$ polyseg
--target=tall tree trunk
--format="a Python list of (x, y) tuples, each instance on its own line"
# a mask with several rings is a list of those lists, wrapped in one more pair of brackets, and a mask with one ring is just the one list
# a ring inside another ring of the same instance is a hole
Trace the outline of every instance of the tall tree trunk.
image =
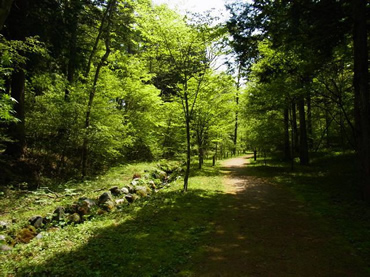
[(190, 129), (190, 113), (188, 99), (187, 88), (185, 84), (185, 96), (184, 94), (185, 102), (185, 112), (186, 134), (187, 150), (186, 169), (184, 179), (184, 191), (186, 192), (188, 188), (188, 181), (190, 173), (191, 152)]
[[(82, 7), (80, 0), (74, 0), (70, 2), (70, 8), (64, 11), (72, 13), (70, 16), (70, 20), (68, 28), (70, 33), (69, 44), (68, 60), (67, 71), (67, 80), (70, 86), (74, 83), (75, 79), (75, 75), (77, 63), (77, 44), (78, 24), (79, 18)], [(65, 91), (65, 100), (69, 100), (70, 91), (68, 87)]]
[[(19, 122), (13, 123), (9, 126), (9, 136), (13, 141), (7, 144), (6, 152), (4, 153), (18, 158), (24, 153), (25, 143), (25, 108), (24, 104), (25, 92), (25, 70), (23, 69), (27, 66), (22, 64), (17, 67), (12, 74), (10, 87), (11, 89), (11, 95), (16, 102), (14, 106), (14, 109)], [(16, 0), (13, 4), (8, 21), (9, 26), (7, 32), (9, 35), (8, 39), (24, 41), (28, 33), (27, 14), (29, 7), (29, 2), (26, 0)], [(23, 55), (25, 53), (19, 53)]]
[(236, 152), (237, 144), (238, 128), (238, 124), (239, 108), (239, 97), (240, 89), (241, 71), (241, 64), (239, 64), (238, 68), (238, 72), (236, 88), (236, 104), (235, 123), (234, 130), (233, 145), (233, 153), (235, 156)]
[(294, 136), (294, 144), (293, 142), (294, 148), (294, 150), (297, 154), (299, 151), (299, 135), (297, 125), (296, 109), (296, 105), (295, 100), (293, 100), (292, 105), (292, 129)]
[(109, 56), (111, 51), (110, 46), (110, 26), (112, 19), (114, 11), (116, 0), (113, 0), (108, 3), (107, 9), (109, 9), (108, 14), (109, 12), (108, 25), (106, 31), (105, 45), (106, 49), (105, 52), (96, 68), (93, 84), (90, 92), (89, 97), (85, 119), (85, 133), (82, 148), (82, 176), (85, 177), (87, 173), (88, 151), (88, 146), (89, 140), (88, 142), (90, 122), (91, 112), (96, 91), (97, 84), (99, 77), (101, 69), (105, 64)]
[(2, 30), (4, 25), (5, 21), (7, 18), (10, 12), (13, 1), (14, 0), (1, 0), (0, 3), (0, 31)]
[(289, 130), (289, 110), (290, 109), (286, 108), (284, 110), (284, 158), (285, 160), (289, 160), (291, 159), (290, 150)]
[(311, 100), (311, 96), (309, 93), (307, 97), (306, 96), (307, 108), (307, 127), (308, 141), (308, 145), (309, 149), (312, 149), (313, 147), (313, 136), (312, 119), (312, 115)]
[(308, 147), (307, 132), (306, 124), (305, 109), (304, 100), (302, 97), (298, 102), (299, 117), (300, 129), (300, 138), (299, 151), (300, 163), (303, 165), (308, 165), (309, 163)]
[(370, 119), (369, 86), (368, 57), (366, 9), (366, 0), (352, 0), (354, 27), (353, 33), (354, 49), (354, 81), (353, 79), (355, 95), (355, 109), (357, 148), (357, 152), (359, 157), (361, 168), (361, 179), (363, 190), (363, 196), (366, 201), (370, 201), (370, 151), (369, 147), (370, 137)]
[(13, 72), (12, 76), (11, 85), (11, 96), (17, 101), (14, 106), (15, 115), (19, 121), (10, 124), (8, 136), (14, 141), (8, 143), (6, 149), (5, 154), (18, 158), (24, 153), (25, 143), (25, 109), (24, 105), (25, 89), (25, 73), (23, 69), (18, 69), (17, 71)]
[(326, 135), (326, 146), (329, 150), (330, 146), (330, 126), (332, 119), (330, 118), (329, 111), (328, 101), (325, 101), (325, 119)]
[[(90, 72), (91, 68), (91, 64), (97, 50), (98, 45), (102, 35), (103, 35), (104, 31), (105, 24), (108, 19), (109, 22), (109, 15), (110, 11), (115, 4), (116, 0), (112, 0), (108, 2), (107, 7), (103, 15), (100, 26), (98, 32), (98, 34), (95, 40), (92, 51), (90, 53), (88, 61), (84, 75), (86, 79), (87, 78)], [(110, 24), (108, 21), (108, 25)]]

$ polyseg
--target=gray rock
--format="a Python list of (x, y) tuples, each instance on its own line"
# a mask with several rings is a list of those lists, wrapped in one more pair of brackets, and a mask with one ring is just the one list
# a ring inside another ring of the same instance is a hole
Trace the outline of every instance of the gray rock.
[(62, 207), (58, 207), (54, 210), (52, 220), (59, 221), (60, 221), (64, 220), (65, 216), (65, 209)]
[(111, 192), (105, 192), (99, 197), (98, 202), (99, 205), (106, 203), (108, 201), (113, 201), (112, 195)]
[(129, 203), (133, 203), (134, 202), (134, 198), (132, 194), (127, 194), (126, 196), (125, 194), (125, 198)]
[(127, 187), (123, 187), (121, 190), (122, 193), (124, 194), (128, 194), (129, 193), (129, 189)]
[(135, 189), (135, 193), (140, 196), (142, 197), (146, 197), (150, 192), (150, 190), (145, 186), (136, 186)]
[(100, 207), (107, 211), (111, 211), (114, 208), (115, 204), (115, 203), (112, 197), (111, 192), (104, 192), (99, 198), (98, 203)]
[(29, 223), (36, 228), (41, 228), (43, 226), (44, 222), (44, 218), (38, 215), (36, 216), (34, 216), (29, 219)]
[(109, 189), (112, 195), (113, 195), (117, 196), (122, 194), (122, 191), (117, 187), (119, 186), (115, 186)]
[(148, 185), (149, 185), (151, 189), (155, 189), (156, 187), (155, 182), (153, 180), (149, 180)]
[(41, 233), (39, 233), (36, 237), (36, 239), (42, 239), (43, 238), (43, 234)]
[(0, 245), (0, 251), (3, 252), (10, 251), (13, 249), (9, 246), (4, 244), (2, 245)]
[(115, 204), (119, 206), (119, 205), (123, 205), (126, 201), (126, 199), (122, 198), (124, 199), (119, 199), (115, 200)]
[(9, 223), (8, 223), (4, 221), (0, 221), (0, 230), (4, 230), (8, 228), (9, 227)]
[(86, 215), (90, 213), (92, 206), (93, 208), (96, 204), (97, 203), (93, 200), (88, 198), (80, 198), (77, 204), (77, 211), (81, 216)]
[(134, 187), (135, 186), (139, 183), (140, 178), (136, 178), (132, 180), (131, 183)]
[(4, 235), (0, 235), (0, 241), (5, 241), (6, 237)]

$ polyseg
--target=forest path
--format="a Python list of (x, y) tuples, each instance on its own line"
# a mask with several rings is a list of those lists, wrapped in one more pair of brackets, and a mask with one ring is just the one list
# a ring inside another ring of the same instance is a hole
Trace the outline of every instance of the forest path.
[(315, 215), (286, 188), (263, 179), (252, 176), (248, 176), (247, 157), (225, 160), (222, 165), (222, 169), (226, 175), (224, 181), (228, 197), (221, 207), (220, 215), (214, 223), (216, 230), (211, 239), (211, 244), (206, 246), (204, 250), (204, 256), (195, 264), (194, 276), (317, 276), (369, 276), (362, 261), (355, 255), (348, 244), (320, 217)]

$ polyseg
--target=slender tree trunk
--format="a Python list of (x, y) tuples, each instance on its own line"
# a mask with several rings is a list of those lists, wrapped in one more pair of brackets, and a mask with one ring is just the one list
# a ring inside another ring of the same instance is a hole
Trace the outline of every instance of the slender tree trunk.
[(94, 97), (95, 99), (96, 88), (100, 73), (101, 69), (105, 64), (109, 56), (111, 51), (110, 46), (110, 26), (116, 1), (117, 0), (113, 0), (108, 3), (109, 12), (108, 25), (106, 32), (105, 46), (106, 48), (105, 53), (102, 57), (96, 69), (93, 83), (91, 91), (90, 91), (88, 104), (85, 119), (85, 136), (83, 141), (82, 150), (82, 176), (85, 177), (87, 173), (88, 151), (88, 142), (89, 132), (91, 113)]
[(311, 96), (310, 94), (306, 97), (307, 107), (307, 123), (308, 145), (309, 149), (312, 149), (313, 147), (313, 136), (312, 119), (312, 115), (311, 100)]
[(91, 64), (97, 50), (97, 47), (102, 35), (104, 31), (104, 27), (108, 16), (111, 9), (113, 5), (115, 5), (116, 0), (112, 0), (108, 2), (107, 7), (103, 15), (101, 23), (99, 28), (97, 37), (96, 38), (94, 43), (93, 48), (89, 56), (88, 62), (86, 68), (84, 75), (87, 78), (90, 72), (91, 68)]
[[(291, 120), (291, 170), (294, 170), (294, 166), (295, 152), (295, 140), (294, 142), (295, 135), (295, 131), (293, 127), (293, 120)], [(293, 110), (291, 110), (292, 114), (291, 113), (291, 118), (293, 118)]]
[(0, 31), (2, 30), (4, 25), (5, 21), (7, 18), (10, 12), (11, 7), (13, 2), (13, 0), (1, 0), (0, 3)]
[[(75, 80), (75, 75), (77, 63), (77, 43), (78, 25), (79, 15), (82, 7), (79, 0), (74, 0), (70, 2), (70, 9), (66, 9), (66, 12), (72, 12), (71, 18), (68, 26), (70, 34), (69, 45), (68, 59), (67, 72), (67, 80), (69, 85), (73, 84)], [(68, 100), (70, 92), (68, 86), (65, 91), (65, 100)]]
[(186, 169), (184, 179), (184, 191), (186, 192), (188, 188), (188, 182), (190, 171), (191, 154), (190, 133), (190, 113), (189, 109), (188, 96), (186, 91), (185, 93), (185, 107), (186, 115), (185, 113), (186, 128), (186, 132), (187, 150)]
[(368, 53), (367, 36), (367, 24), (366, 19), (367, 5), (365, 0), (352, 0), (354, 27), (353, 33), (354, 49), (354, 75), (355, 105), (355, 109), (357, 148), (357, 152), (359, 157), (361, 168), (361, 181), (363, 189), (363, 196), (366, 201), (370, 201), (370, 151), (369, 147), (370, 137), (370, 114), (369, 91)]
[(199, 161), (198, 168), (201, 169), (203, 164), (204, 157), (204, 153), (202, 148), (200, 148), (199, 151)]
[(239, 63), (238, 72), (236, 88), (236, 107), (235, 120), (234, 133), (233, 142), (234, 146), (233, 147), (233, 153), (235, 156), (236, 152), (237, 146), (238, 128), (238, 124), (239, 108), (239, 93), (240, 89), (241, 71), (241, 66)]
[(12, 76), (11, 85), (11, 97), (17, 100), (14, 106), (15, 115), (19, 121), (10, 124), (8, 136), (14, 141), (8, 143), (6, 149), (5, 154), (18, 158), (23, 155), (25, 146), (25, 109), (24, 105), (25, 89), (25, 73), (23, 69), (18, 69), (17, 71), (13, 72)]
[(294, 150), (297, 154), (299, 151), (299, 135), (297, 126), (296, 109), (296, 105), (293, 99), (292, 106), (292, 128), (294, 135)]
[(290, 109), (286, 108), (284, 110), (284, 158), (285, 160), (289, 160), (291, 159), (290, 150), (289, 130), (289, 110)]
[(325, 118), (326, 134), (326, 146), (329, 150), (330, 146), (330, 125), (332, 120), (330, 119), (329, 112), (328, 102), (326, 100), (325, 103), (325, 107), (326, 105), (325, 112)]
[[(5, 153), (14, 157), (18, 158), (24, 154), (25, 142), (25, 108), (24, 104), (25, 92), (25, 67), (27, 66), (22, 64), (17, 67), (12, 74), (10, 86), (11, 90), (11, 95), (15, 101), (14, 109), (19, 122), (13, 123), (9, 126), (8, 135), (13, 141), (7, 144), (7, 147)], [(29, 7), (29, 2), (26, 0), (16, 0), (13, 4), (8, 21), (8, 31), (9, 37), (7, 39), (24, 41), (28, 33), (27, 14)]]
[(300, 162), (303, 165), (308, 165), (309, 163), (308, 147), (307, 134), (306, 124), (305, 111), (304, 99), (303, 98), (298, 101), (299, 118), (300, 128), (300, 142), (299, 146)]

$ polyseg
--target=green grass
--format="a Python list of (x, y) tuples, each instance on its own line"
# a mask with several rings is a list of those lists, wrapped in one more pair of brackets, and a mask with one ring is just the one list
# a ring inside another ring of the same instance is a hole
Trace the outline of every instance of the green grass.
[(348, 241), (367, 264), (370, 268), (370, 206), (361, 200), (361, 191), (358, 185), (359, 182), (356, 158), (354, 154), (343, 154), (339, 153), (329, 154), (318, 153), (312, 157), (311, 165), (307, 166), (295, 165), (295, 169), (292, 171), (290, 165), (269, 157), (265, 167), (263, 159), (256, 162), (252, 161), (251, 166), (247, 168), (247, 174), (262, 177), (269, 178), (278, 183), (287, 187), (295, 193), (296, 197), (316, 215), (330, 224), (331, 228), (343, 236)]
[[(222, 205), (223, 193), (222, 178), (217, 167), (205, 166), (203, 170), (194, 170), (189, 183), (189, 192), (182, 193), (182, 179), (175, 182), (169, 187), (148, 198), (143, 198), (134, 204), (94, 218), (81, 224), (46, 230), (40, 233), (44, 236), (40, 239), (35, 238), (29, 244), (16, 244), (12, 251), (0, 253), (0, 276), (162, 276), (187, 275), (188, 262), (195, 255), (199, 255), (203, 245), (210, 239), (207, 235), (213, 230), (214, 206)], [(34, 194), (8, 190), (1, 198), (1, 212), (0, 220), (13, 221), (11, 233), (24, 226), (30, 216), (37, 214), (44, 215), (53, 211), (56, 206), (62, 206), (82, 196), (95, 197), (102, 193), (95, 191), (117, 185), (122, 186), (130, 181), (134, 173), (140, 173), (156, 164), (136, 164), (111, 169), (105, 176), (82, 183), (75, 182), (49, 187), (59, 195), (73, 194), (58, 198), (51, 198), (51, 193)], [(41, 202), (36, 199), (45, 200)]]

